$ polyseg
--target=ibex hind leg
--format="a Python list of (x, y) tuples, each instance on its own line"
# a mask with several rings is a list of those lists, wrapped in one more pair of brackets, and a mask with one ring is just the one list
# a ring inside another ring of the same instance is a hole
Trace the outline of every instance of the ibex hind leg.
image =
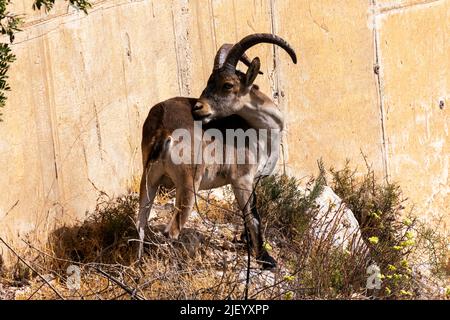
[(141, 179), (140, 187), (139, 202), (139, 211), (136, 223), (137, 230), (139, 235), (138, 259), (141, 260), (143, 254), (145, 231), (151, 211), (154, 200), (159, 186), (159, 182), (162, 176), (161, 174), (162, 170), (157, 169), (157, 165), (152, 167), (151, 163), (148, 168), (145, 169)]
[(191, 182), (186, 181), (180, 185), (176, 186), (176, 204), (175, 211), (173, 215), (171, 220), (165, 229), (164, 233), (168, 238), (173, 239), (178, 239), (180, 233), (187, 220), (193, 208), (195, 201), (194, 187), (198, 191), (198, 182), (194, 185), (191, 178)]
[(260, 217), (256, 207), (256, 197), (253, 193), (251, 187), (239, 185), (233, 186), (234, 193), (241, 209), (244, 215), (245, 222), (247, 227), (247, 231), (244, 230), (244, 234), (249, 233), (250, 238), (248, 240), (254, 251), (257, 259), (262, 265), (263, 269), (272, 269), (276, 267), (276, 262), (270, 255), (264, 247), (264, 244), (262, 235)]

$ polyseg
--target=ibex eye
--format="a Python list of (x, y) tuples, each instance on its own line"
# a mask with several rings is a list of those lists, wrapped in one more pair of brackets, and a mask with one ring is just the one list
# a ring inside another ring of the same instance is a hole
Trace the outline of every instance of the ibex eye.
[(233, 84), (231, 83), (225, 83), (223, 86), (224, 89), (227, 90), (231, 90), (233, 88)]

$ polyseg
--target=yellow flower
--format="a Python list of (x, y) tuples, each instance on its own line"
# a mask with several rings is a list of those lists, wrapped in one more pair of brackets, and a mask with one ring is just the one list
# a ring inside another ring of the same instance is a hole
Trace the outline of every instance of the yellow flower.
[(405, 259), (404, 258), (401, 262), (402, 267), (403, 267), (407, 268), (408, 266), (408, 261)]
[(289, 281), (293, 281), (295, 278), (295, 276), (285, 275), (284, 278), (284, 280)]
[(397, 251), (399, 251), (403, 249), (403, 247), (401, 246), (393, 246), (393, 249)]
[(388, 266), (388, 270), (392, 271), (396, 271), (398, 269), (396, 267), (390, 264)]
[(450, 286), (445, 289), (445, 294), (447, 298), (450, 298)]
[(376, 212), (373, 212), (369, 214), (371, 216), (378, 220), (380, 219), (381, 213), (380, 211)]
[(272, 247), (268, 242), (264, 242), (263, 247), (266, 251), (272, 251), (273, 248)]
[(400, 293), (402, 295), (408, 296), (412, 296), (413, 295), (412, 292), (409, 291), (401, 290)]
[(409, 240), (413, 239), (414, 237), (414, 236), (413, 232), (409, 231), (408, 230), (405, 234), (406, 238)]
[(370, 243), (375, 245), (379, 243), (379, 238), (375, 236), (373, 236), (369, 238), (368, 239)]
[(411, 226), (412, 224), (412, 220), (408, 218), (406, 218), (403, 220), (403, 224), (407, 226)]
[(386, 287), (385, 290), (387, 295), (391, 295), (392, 291), (389, 287)]
[(415, 245), (415, 241), (413, 239), (409, 239), (409, 240), (404, 241), (399, 244), (404, 247), (410, 246), (414, 246)]
[(285, 293), (285, 298), (288, 300), (292, 300), (293, 296), (293, 292), (291, 291), (289, 291)]

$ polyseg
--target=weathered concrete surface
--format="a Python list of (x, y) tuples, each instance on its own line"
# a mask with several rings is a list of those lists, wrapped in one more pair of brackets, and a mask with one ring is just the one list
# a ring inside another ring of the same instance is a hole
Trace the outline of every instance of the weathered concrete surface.
[(174, 32), (156, 32), (156, 30), (173, 30), (171, 6), (161, 2), (113, 2), (105, 1), (94, 7), (89, 16), (75, 12), (62, 15), (34, 24), (33, 20), (27, 22), (30, 26), (18, 34), (14, 47), (17, 59), (11, 70), (11, 92), (0, 132), (2, 137), (0, 163), (4, 171), (0, 178), (1, 193), (0, 208), (1, 235), (10, 238), (37, 229), (39, 239), (56, 223), (67, 222), (83, 216), (85, 210), (93, 206), (98, 195), (96, 188), (113, 195), (124, 192), (129, 180), (140, 171), (139, 141), (142, 123), (148, 112), (149, 107), (158, 101), (179, 94)]
[(391, 181), (399, 181), (405, 193), (416, 206), (416, 210), (422, 215), (428, 217), (439, 215), (446, 215), (448, 224), (450, 216), (450, 179), (449, 175), (450, 159), (450, 141), (449, 136), (450, 112), (450, 1), (403, 1), (400, 8), (393, 6), (386, 8), (377, 16), (376, 24), (379, 35), (379, 48), (381, 64), (382, 90), (388, 157), (388, 170)]
[[(0, 128), (0, 235), (17, 244), (19, 237), (31, 232), (35, 239), (43, 239), (55, 224), (74, 221), (95, 204), (98, 188), (112, 195), (124, 192), (141, 170), (139, 145), (141, 127), (150, 107), (157, 102), (178, 95), (198, 96), (211, 70), (214, 53), (222, 43), (235, 41), (252, 32), (274, 32), (291, 41), (299, 56), (299, 64), (294, 66), (283, 51), (266, 45), (253, 48), (248, 54), (261, 56), (264, 74), (257, 81), (265, 92), (276, 98), (288, 121), (284, 146), (285, 164), (289, 171), (299, 176), (310, 175), (316, 170), (316, 160), (323, 156), (326, 164), (339, 168), (348, 157), (363, 168), (361, 150), (367, 155), (380, 177), (388, 173), (391, 180), (399, 180), (406, 193), (424, 214), (449, 212), (449, 155), (448, 132), (450, 62), (449, 58), (449, 0), (380, 1), (290, 0), (191, 0), (153, 1), (110, 0), (96, 1), (88, 16), (67, 6), (67, 2), (58, 1), (51, 15), (31, 10), (32, 0), (14, 3), (11, 12), (26, 13), (26, 23), (13, 46), (17, 59), (10, 72), (12, 89)], [(439, 108), (439, 100), (444, 100), (444, 109)], [(378, 75), (373, 69), (378, 64)]]
[(308, 175), (317, 169), (316, 161), (322, 156), (325, 163), (341, 167), (347, 159), (362, 160), (360, 153), (362, 150), (371, 159), (377, 172), (383, 173), (382, 137), (379, 118), (380, 114), (373, 70), (374, 54), (372, 30), (367, 26), (371, 19), (368, 3), (357, 0), (348, 2), (344, 5), (339, 1), (293, 1), (275, 1), (277, 12), (276, 33), (281, 34), (291, 41), (300, 54), (300, 62), (298, 68), (286, 64), (286, 59), (281, 59), (281, 52), (278, 56), (281, 67), (279, 71), (281, 90), (285, 91), (285, 98), (281, 97), (288, 122), (288, 132), (287, 145), (289, 158), (287, 162), (292, 169), (301, 176)]

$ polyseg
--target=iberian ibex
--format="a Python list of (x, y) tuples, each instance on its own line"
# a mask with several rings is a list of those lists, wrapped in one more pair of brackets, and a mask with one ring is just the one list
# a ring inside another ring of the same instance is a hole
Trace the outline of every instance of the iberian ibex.
[[(169, 237), (176, 240), (193, 207), (196, 191), (214, 188), (230, 184), (240, 207), (243, 211), (251, 242), (257, 259), (262, 263), (264, 268), (272, 268), (277, 264), (264, 248), (259, 216), (253, 204), (253, 188), (255, 180), (262, 175), (271, 174), (278, 158), (279, 140), (269, 146), (263, 156), (256, 155), (254, 163), (248, 160), (254, 153), (251, 140), (239, 148), (233, 144), (221, 142), (223, 147), (221, 151), (215, 151), (215, 157), (218, 153), (231, 154), (235, 159), (245, 153), (245, 163), (232, 162), (210, 163), (195, 161), (197, 152), (203, 152), (214, 140), (210, 137), (201, 139), (199, 150), (188, 149), (183, 156), (193, 161), (174, 161), (180, 157), (180, 141), (174, 138), (174, 134), (178, 129), (189, 132), (189, 143), (195, 145), (196, 120), (204, 125), (200, 131), (206, 135), (210, 128), (225, 135), (231, 129), (252, 130), (263, 130), (271, 140), (278, 139), (284, 123), (282, 115), (275, 103), (263, 93), (253, 83), (259, 72), (260, 62), (258, 57), (250, 63), (245, 54), (246, 50), (259, 43), (271, 43), (282, 47), (296, 64), (296, 54), (289, 44), (279, 37), (271, 34), (254, 34), (246, 37), (234, 45), (223, 45), (217, 53), (212, 73), (204, 90), (199, 99), (181, 97), (173, 98), (157, 104), (151, 109), (143, 127), (142, 147), (143, 171), (140, 188), (140, 206), (137, 224), (140, 239), (139, 258), (142, 254), (144, 235), (152, 204), (159, 186), (176, 187), (176, 210), (164, 233)], [(235, 69), (238, 61), (244, 59), (249, 68), (245, 74)]]

